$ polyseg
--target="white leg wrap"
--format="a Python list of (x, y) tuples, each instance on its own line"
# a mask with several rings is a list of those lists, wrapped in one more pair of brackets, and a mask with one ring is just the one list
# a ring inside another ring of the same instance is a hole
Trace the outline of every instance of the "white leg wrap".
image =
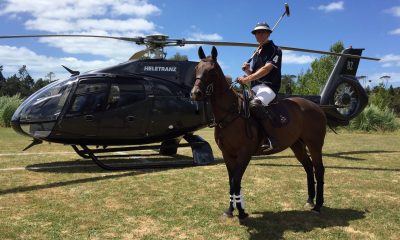
[(234, 200), (233, 204), (234, 208), (237, 208), (237, 204), (240, 203), (243, 210), (244, 208), (245, 210), (245, 203), (244, 198), (242, 194), (238, 195), (234, 195), (233, 198), (234, 199), (233, 202)]
[(231, 204), (232, 202), (235, 207), (234, 196), (234, 195), (230, 195), (230, 202)]

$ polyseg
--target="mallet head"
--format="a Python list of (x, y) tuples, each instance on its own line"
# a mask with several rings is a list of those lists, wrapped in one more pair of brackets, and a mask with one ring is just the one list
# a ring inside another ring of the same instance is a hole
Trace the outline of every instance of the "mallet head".
[(290, 16), (290, 12), (288, 3), (285, 3), (285, 12), (287, 16)]

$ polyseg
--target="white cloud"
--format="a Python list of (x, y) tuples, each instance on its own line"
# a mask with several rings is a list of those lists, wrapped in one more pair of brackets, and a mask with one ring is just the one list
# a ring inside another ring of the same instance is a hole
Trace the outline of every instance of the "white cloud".
[[(390, 76), (389, 80), (388, 78), (387, 86), (389, 87), (391, 85), (395, 87), (399, 87), (400, 85), (400, 72), (378, 72), (380, 73), (375, 73), (368, 76), (368, 79), (371, 80), (371, 84), (372, 86), (377, 85), (383, 81), (385, 80), (381, 79), (382, 76)], [(382, 83), (386, 84), (385, 82)]]
[[(223, 39), (223, 37), (217, 33), (205, 33), (196, 30), (196, 32), (189, 33), (188, 38), (187, 36), (186, 40), (199, 41), (222, 41)], [(182, 47), (177, 47), (178, 50), (187, 50), (192, 49), (198, 47), (198, 45), (186, 45)], [(193, 26), (192, 27), (193, 29)]]
[(31, 30), (37, 30), (50, 32), (55, 33), (75, 31), (91, 31), (95, 30), (112, 31), (124, 33), (128, 31), (147, 32), (155, 31), (155, 24), (145, 19), (138, 18), (134, 19), (123, 19), (125, 20), (102, 18), (104, 19), (80, 19), (74, 20), (56, 19), (42, 18), (38, 18), (33, 20), (29, 20), (24, 23), (26, 27)]
[(339, 1), (337, 2), (333, 2), (326, 5), (322, 5), (318, 6), (318, 8), (316, 9), (321, 10), (326, 12), (339, 11), (344, 10), (344, 3), (343, 1)]
[[(61, 1), (43, 0), (30, 1), (20, 0), (3, 0), (0, 4), (0, 15), (20, 19), (24, 24), (25, 28), (32, 31), (39, 31), (52, 34), (80, 34), (114, 36), (134, 37), (157, 33), (157, 26), (147, 18), (153, 15), (161, 14), (161, 10), (156, 6), (151, 4), (146, 0), (65, 0)], [(50, 71), (67, 76), (68, 74), (59, 66), (63, 64), (80, 71), (84, 71), (114, 64), (125, 61), (134, 53), (144, 48), (144, 46), (138, 46), (134, 43), (109, 39), (89, 38), (40, 38), (38, 42), (46, 44), (51, 47), (57, 48), (68, 54), (91, 54), (108, 60), (81, 61), (74, 57), (62, 58), (51, 57), (38, 54), (28, 48), (7, 46), (0, 46), (0, 61), (4, 63), (4, 73), (14, 74), (22, 65), (27, 65), (29, 71), (34, 78), (42, 77)], [(189, 40), (222, 41), (222, 36), (217, 33), (205, 33), (195, 28), (187, 35)]]
[(3, 73), (7, 75), (15, 74), (22, 65), (26, 65), (31, 76), (35, 79), (44, 77), (49, 72), (54, 72), (57, 78), (65, 78), (70, 75), (60, 65), (64, 65), (74, 70), (77, 70), (82, 72), (90, 70), (117, 64), (118, 62), (112, 59), (104, 61), (99, 60), (87, 61), (79, 60), (73, 57), (63, 58), (50, 57), (38, 54), (28, 48), (22, 47), (16, 47), (4, 45), (0, 45), (0, 54), (2, 62), (5, 63)]
[(397, 28), (397, 29), (390, 31), (389, 34), (394, 35), (400, 35), (400, 28)]
[(35, 18), (73, 19), (81, 18), (85, 18), (107, 14), (108, 12), (112, 12), (115, 15), (123, 15), (144, 17), (149, 15), (161, 13), (160, 9), (144, 0), (84, 0), (86, 1), (76, 0), (53, 1), (43, 0), (30, 1), (22, 0), (7, 0), (3, 3), (4, 7), (3, 10), (0, 10), (0, 14), (24, 13), (28, 13)]
[(396, 61), (400, 62), (400, 55), (388, 54), (384, 56), (383, 56), (381, 60), (381, 62), (389, 62)]
[[(396, 17), (400, 17), (400, 6), (396, 6), (389, 9), (383, 11), (390, 14), (391, 14)], [(400, 28), (398, 28), (393, 30), (389, 32), (387, 32), (391, 35), (400, 35)]]
[(283, 53), (282, 59), (285, 65), (286, 64), (307, 64), (313, 62), (316, 58), (309, 55), (298, 55), (291, 51), (284, 50)]
[(223, 39), (220, 35), (216, 33), (208, 34), (200, 32), (194, 32), (196, 33), (191, 33), (188, 39), (189, 40), (193, 40), (202, 41), (200, 40), (209, 41), (221, 41)]
[(397, 6), (393, 7), (384, 11), (384, 12), (389, 13), (396, 17), (400, 17), (400, 6)]
[[(146, 18), (152, 15), (161, 13), (160, 9), (146, 0), (65, 0), (61, 1), (43, 0), (30, 1), (20, 0), (5, 0), (0, 3), (0, 14), (12, 18), (18, 18), (23, 22), (26, 29), (54, 34), (81, 34), (134, 37), (155, 33), (156, 25)], [(56, 68), (62, 70), (59, 66), (67, 61), (74, 68), (87, 70), (121, 62), (126, 60), (134, 53), (144, 48), (144, 46), (138, 46), (134, 43), (108, 39), (90, 38), (40, 38), (40, 42), (59, 49), (70, 54), (90, 54), (104, 57), (110, 60), (92, 61), (81, 61), (75, 58), (55, 58), (39, 55), (26, 48), (14, 48), (10, 46), (1, 46), (3, 52), (0, 57), (5, 69), (10, 72), (15, 72), (22, 65), (26, 64), (31, 72), (41, 77), (50, 71), (56, 72)], [(33, 60), (25, 59), (25, 56), (32, 56)], [(13, 50), (19, 54), (12, 54)], [(41, 76), (39, 71), (43, 71)]]
[(382, 66), (383, 67), (400, 67), (400, 55), (391, 54), (387, 54), (381, 58)]
[(135, 5), (127, 3), (123, 3), (125, 4), (114, 5), (113, 8), (113, 12), (119, 15), (135, 15), (144, 17), (145, 16), (153, 14), (157, 14), (160, 13), (160, 9), (153, 5), (147, 3)]

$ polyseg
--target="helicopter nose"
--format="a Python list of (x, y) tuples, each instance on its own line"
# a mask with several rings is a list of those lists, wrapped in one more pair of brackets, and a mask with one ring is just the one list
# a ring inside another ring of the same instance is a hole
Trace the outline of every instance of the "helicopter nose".
[(198, 86), (194, 86), (190, 94), (192, 100), (200, 100), (202, 99), (202, 95), (203, 95), (199, 87)]
[(13, 119), (11, 121), (11, 126), (13, 130), (19, 134), (30, 137), (30, 135), (22, 129), (21, 125), (19, 120), (13, 117)]

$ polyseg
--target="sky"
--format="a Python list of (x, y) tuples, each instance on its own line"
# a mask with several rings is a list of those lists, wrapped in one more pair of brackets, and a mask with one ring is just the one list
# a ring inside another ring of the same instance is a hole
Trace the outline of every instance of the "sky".
[[(88, 34), (133, 37), (155, 34), (164, 34), (174, 39), (245, 42), (256, 43), (251, 31), (257, 22), (266, 21), (272, 27), (284, 11), (284, 2), (290, 5), (290, 17), (284, 17), (271, 36), (276, 45), (328, 51), (330, 46), (338, 41), (342, 41), (345, 47), (364, 48), (363, 56), (381, 58), (381, 61), (361, 60), (357, 75), (366, 76), (364, 84), (373, 86), (388, 78), (387, 86), (400, 87), (400, 0), (344, 0), (340, 1), (324, 0), (284, 0), (243, 1), (225, 0), (86, 0), (65, 0), (61, 1), (47, 0), (28, 1), (24, 0), (0, 0), (0, 35), (49, 34)], [(132, 54), (144, 48), (133, 43), (109, 39), (53, 38), (35, 38), (31, 39), (0, 39), (0, 63), (3, 67), (3, 75), (7, 77), (17, 72), (22, 65), (26, 65), (29, 72), (35, 79), (44, 78), (49, 71), (55, 73), (56, 79), (64, 79), (70, 75), (60, 65), (83, 72), (113, 65), (127, 61)], [(240, 69), (243, 63), (251, 56), (254, 49), (247, 47), (218, 47), (218, 60), (225, 74), (235, 78), (244, 74)], [(296, 75), (307, 70), (313, 60), (322, 56), (301, 52), (283, 51), (282, 74)], [(189, 60), (198, 61), (197, 50), (198, 46), (167, 47), (167, 58), (178, 52), (182, 55), (187, 55)], [(206, 54), (211, 52), (211, 46), (203, 46)]]

